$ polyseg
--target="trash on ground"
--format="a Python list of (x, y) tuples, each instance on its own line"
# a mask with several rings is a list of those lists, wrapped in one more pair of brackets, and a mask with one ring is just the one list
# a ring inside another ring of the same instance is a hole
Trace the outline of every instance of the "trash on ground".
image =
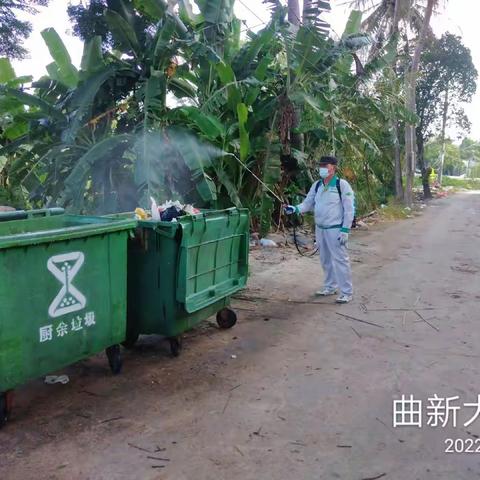
[(277, 243), (272, 240), (263, 238), (260, 241), (260, 245), (263, 247), (271, 248), (275, 248), (278, 246)]
[(52, 375), (47, 375), (44, 380), (45, 385), (46, 384), (53, 384), (58, 383), (65, 384), (69, 383), (69, 379), (68, 375), (58, 375), (60, 376)]
[(285, 244), (286, 242), (286, 235), (282, 233), (270, 233), (266, 238), (273, 241), (279, 245)]
[(249, 243), (250, 248), (254, 248), (259, 246), (259, 233), (255, 232), (253, 232), (252, 234), (251, 232)]
[(357, 222), (357, 227), (355, 228), (362, 229), (368, 229), (369, 227), (367, 223), (361, 220), (360, 220), (358, 221)]
[(235, 354), (231, 355), (232, 360), (233, 359), (236, 359), (237, 357), (237, 355), (233, 355)]

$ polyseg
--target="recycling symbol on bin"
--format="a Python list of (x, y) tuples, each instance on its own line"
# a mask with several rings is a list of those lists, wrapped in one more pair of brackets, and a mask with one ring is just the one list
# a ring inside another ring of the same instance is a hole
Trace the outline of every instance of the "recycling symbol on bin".
[(53, 256), (48, 260), (47, 265), (48, 270), (63, 284), (61, 289), (49, 307), (48, 312), (51, 317), (57, 317), (83, 309), (86, 305), (86, 298), (72, 283), (74, 278), (77, 274), (82, 266), (85, 258), (83, 252), (73, 252), (69, 253)]

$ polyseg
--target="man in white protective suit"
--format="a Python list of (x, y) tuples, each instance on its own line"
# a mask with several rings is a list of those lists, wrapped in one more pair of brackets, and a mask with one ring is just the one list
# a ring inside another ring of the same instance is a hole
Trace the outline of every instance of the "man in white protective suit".
[(340, 294), (336, 300), (337, 303), (349, 303), (353, 297), (352, 277), (350, 262), (347, 249), (348, 238), (355, 215), (355, 203), (353, 190), (346, 180), (338, 178), (336, 173), (338, 162), (337, 158), (332, 156), (323, 156), (320, 160), (319, 171), (320, 179), (313, 183), (304, 201), (297, 206), (289, 205), (284, 206), (284, 210), (287, 215), (296, 213), (301, 214), (313, 211), (316, 225), (316, 241), (325, 278), (323, 288), (315, 293), (321, 296), (336, 295), (339, 288)]

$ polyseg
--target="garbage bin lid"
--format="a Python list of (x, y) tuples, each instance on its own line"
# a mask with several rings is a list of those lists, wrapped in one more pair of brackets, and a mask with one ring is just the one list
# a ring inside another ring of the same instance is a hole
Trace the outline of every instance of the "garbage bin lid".
[(103, 217), (72, 215), (57, 216), (0, 222), (0, 249), (69, 240), (79, 238), (95, 235), (100, 235), (135, 228), (137, 223), (135, 219), (123, 219), (119, 220), (110, 218)]

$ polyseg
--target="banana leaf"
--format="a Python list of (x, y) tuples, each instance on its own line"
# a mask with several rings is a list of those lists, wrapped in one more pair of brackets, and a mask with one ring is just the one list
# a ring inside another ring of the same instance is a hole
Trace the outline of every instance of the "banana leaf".
[(15, 72), (8, 58), (0, 58), (0, 84), (5, 84), (16, 78)]
[(250, 152), (250, 145), (249, 134), (246, 128), (248, 117), (248, 110), (247, 106), (243, 103), (239, 103), (237, 106), (237, 112), (239, 125), (240, 143), (240, 158), (242, 161), (246, 160)]
[(107, 9), (104, 15), (107, 22), (111, 30), (113, 38), (117, 44), (135, 56), (140, 57), (142, 53), (142, 50), (139, 43), (138, 38), (134, 29), (120, 14), (113, 10)]
[(81, 84), (75, 91), (71, 97), (69, 103), (70, 108), (75, 111), (69, 126), (62, 132), (62, 140), (67, 143), (73, 143), (76, 136), (87, 120), (88, 115), (91, 113), (95, 98), (101, 86), (106, 81), (116, 73), (117, 69), (116, 65), (111, 64), (99, 72), (93, 75)]
[(77, 86), (79, 78), (78, 72), (76, 68), (71, 62), (71, 58), (63, 42), (54, 28), (47, 28), (42, 31), (41, 34), (57, 67), (56, 72), (59, 81), (68, 87), (73, 88)]
[(101, 162), (106, 159), (113, 149), (121, 145), (126, 149), (132, 143), (132, 136), (128, 134), (122, 134), (106, 138), (95, 144), (84, 154), (78, 160), (75, 166), (66, 179), (64, 185), (64, 190), (61, 196), (61, 204), (66, 205), (72, 205), (72, 208), (78, 211), (81, 207), (83, 203), (85, 191), (85, 185), (92, 170), (96, 166), (97, 162)]

